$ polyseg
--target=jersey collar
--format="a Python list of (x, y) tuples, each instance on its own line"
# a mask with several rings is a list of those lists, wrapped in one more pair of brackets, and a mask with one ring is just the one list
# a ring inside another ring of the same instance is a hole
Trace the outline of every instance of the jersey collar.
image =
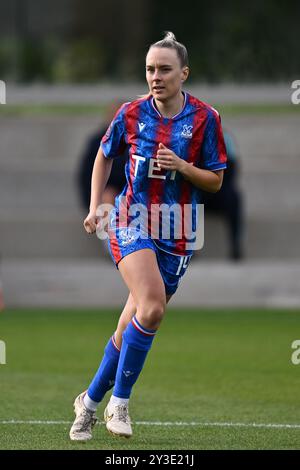
[(160, 118), (174, 120), (178, 117), (185, 111), (187, 100), (187, 93), (183, 91), (184, 99), (183, 107), (182, 108), (179, 113), (178, 113), (171, 118), (164, 118), (159, 111), (156, 106), (155, 103), (153, 96), (150, 97), (150, 104), (152, 108), (158, 116)]

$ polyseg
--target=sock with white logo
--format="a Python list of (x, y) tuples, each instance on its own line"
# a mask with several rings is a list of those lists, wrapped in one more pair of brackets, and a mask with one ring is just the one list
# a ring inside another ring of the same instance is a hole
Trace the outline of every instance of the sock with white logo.
[(98, 370), (95, 375), (88, 389), (87, 393), (84, 398), (85, 405), (89, 408), (88, 402), (88, 397), (85, 404), (85, 397), (88, 396), (94, 402), (99, 403), (103, 398), (106, 392), (112, 388), (115, 382), (115, 378), (120, 354), (120, 351), (116, 345), (114, 335), (113, 335), (108, 342), (105, 348), (104, 355), (101, 363)]
[(140, 324), (134, 316), (131, 322), (127, 326), (123, 334), (121, 351), (117, 369), (115, 385), (113, 391), (113, 396), (126, 399), (130, 397), (132, 388), (138, 377), (143, 367), (147, 354), (151, 347), (156, 331), (147, 329)]

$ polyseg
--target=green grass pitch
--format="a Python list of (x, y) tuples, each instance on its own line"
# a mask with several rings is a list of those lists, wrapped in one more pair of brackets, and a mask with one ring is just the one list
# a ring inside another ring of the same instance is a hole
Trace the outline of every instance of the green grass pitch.
[(97, 367), (107, 340), (113, 331), (118, 317), (118, 310), (9, 310), (0, 315), (0, 339), (6, 342), (6, 364), (0, 366), (0, 449), (104, 449), (115, 450), (256, 449), (300, 449), (300, 365), (293, 365), (291, 361), (293, 340), (300, 339), (300, 310), (263, 310), (237, 309), (233, 310), (173, 309), (170, 306), (131, 398), (130, 412), (134, 425), (134, 435), (130, 440), (115, 438), (108, 434), (102, 422), (102, 414), (106, 400), (99, 406), (98, 413), (100, 424), (96, 426), (93, 439), (86, 444), (69, 442), (68, 432), (74, 415), (72, 404), (75, 396), (87, 387)]

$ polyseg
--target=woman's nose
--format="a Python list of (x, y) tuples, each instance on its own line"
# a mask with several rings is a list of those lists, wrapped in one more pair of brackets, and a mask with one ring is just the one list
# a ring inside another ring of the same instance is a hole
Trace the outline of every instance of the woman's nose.
[(160, 74), (159, 70), (155, 70), (153, 76), (153, 80), (160, 80)]

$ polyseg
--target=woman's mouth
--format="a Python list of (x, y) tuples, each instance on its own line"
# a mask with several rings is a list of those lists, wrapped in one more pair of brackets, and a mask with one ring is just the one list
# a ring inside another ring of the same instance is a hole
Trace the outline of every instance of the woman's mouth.
[(160, 92), (164, 90), (164, 87), (162, 86), (155, 86), (151, 89), (153, 89), (153, 91), (158, 92)]

